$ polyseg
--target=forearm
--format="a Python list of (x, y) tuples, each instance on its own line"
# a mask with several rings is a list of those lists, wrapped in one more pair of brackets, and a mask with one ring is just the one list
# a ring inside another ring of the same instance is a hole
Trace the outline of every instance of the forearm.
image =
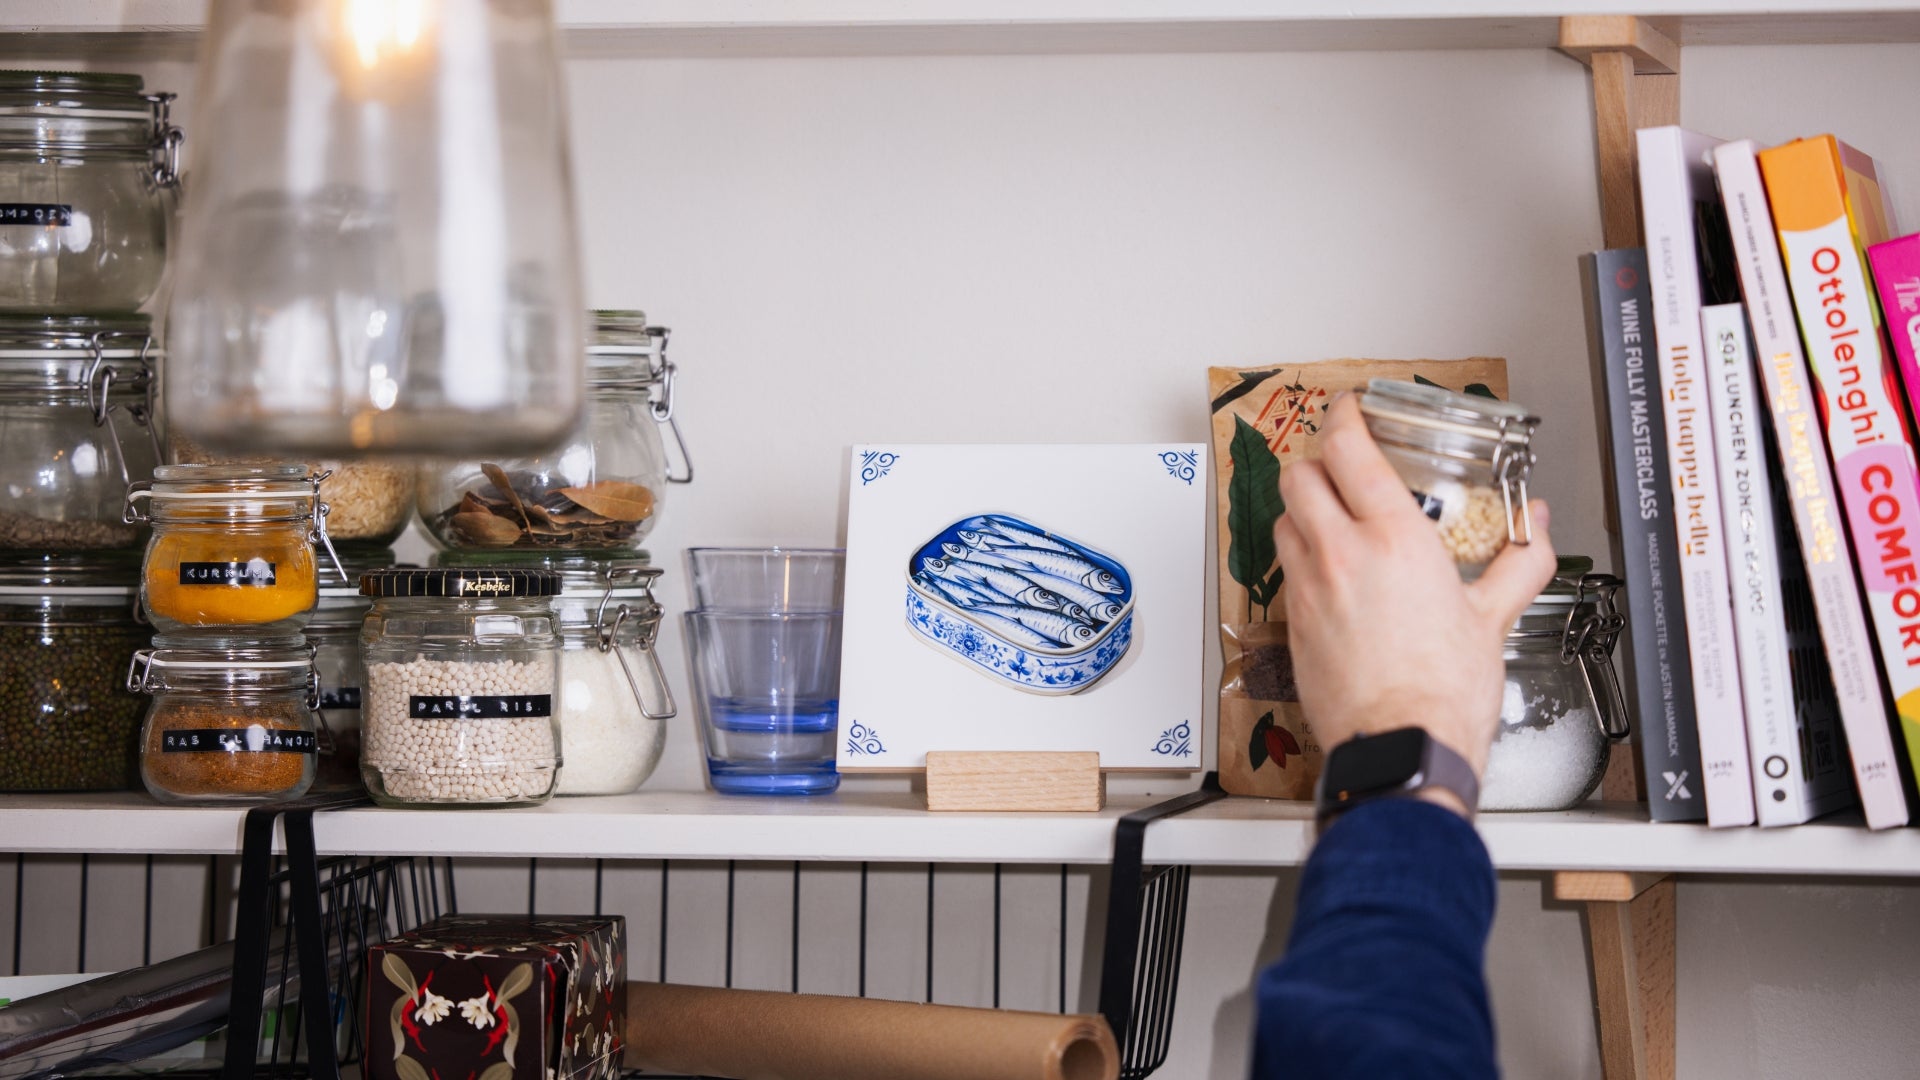
[(1261, 977), (1254, 1075), (1260, 1079), (1418, 1075), (1489, 1078), (1496, 1074), (1492, 1026), (1483, 972), (1485, 947), (1494, 911), (1495, 879), (1485, 848), (1471, 826), (1454, 812), (1418, 800), (1383, 800), (1350, 810), (1327, 829), (1303, 873), (1294, 925), (1286, 956)]

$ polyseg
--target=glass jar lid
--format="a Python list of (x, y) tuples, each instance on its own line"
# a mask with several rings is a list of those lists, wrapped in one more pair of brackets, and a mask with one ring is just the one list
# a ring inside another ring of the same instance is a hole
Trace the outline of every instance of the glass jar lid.
[(553, 571), (499, 567), (472, 567), (468, 568), (394, 568), (363, 573), (360, 578), (360, 592), (366, 596), (389, 598), (422, 597), (457, 599), (480, 599), (550, 597), (561, 592), (561, 576)]
[(318, 702), (318, 676), (313, 664), (314, 650), (300, 635), (267, 638), (226, 636), (155, 635), (153, 647), (137, 650), (129, 667), (126, 686), (133, 692), (148, 693), (179, 691), (242, 692), (307, 691), (310, 709)]
[(140, 583), (140, 567), (137, 552), (117, 553), (96, 552), (85, 555), (50, 555), (0, 562), (0, 606), (69, 606), (129, 607)]
[(590, 330), (586, 348), (588, 389), (596, 391), (646, 391), (657, 382), (663, 384), (661, 391), (670, 402), (672, 365), (666, 358), (670, 329), (648, 325), (644, 311), (603, 309), (589, 312)]
[[(182, 131), (171, 123), (172, 93), (147, 93), (140, 75), (123, 73), (0, 70), (0, 153), (79, 154), (151, 157), (153, 182), (164, 188), (176, 183)], [(66, 207), (49, 204), (36, 209), (63, 212)], [(52, 224), (69, 225), (65, 219)]]
[(150, 317), (136, 314), (107, 317), (0, 315), (0, 396), (46, 395), (87, 400), (126, 395), (145, 396), (152, 374), (152, 363), (161, 352), (152, 335)]
[[(161, 522), (177, 521), (278, 522), (323, 518), (317, 492), (325, 474), (311, 474), (304, 465), (187, 464), (157, 466), (152, 481), (130, 484), (124, 518), (129, 524), (149, 519)], [(147, 514), (142, 514), (138, 506), (143, 500), (151, 505)], [(324, 539), (324, 529), (316, 529), (316, 539)]]

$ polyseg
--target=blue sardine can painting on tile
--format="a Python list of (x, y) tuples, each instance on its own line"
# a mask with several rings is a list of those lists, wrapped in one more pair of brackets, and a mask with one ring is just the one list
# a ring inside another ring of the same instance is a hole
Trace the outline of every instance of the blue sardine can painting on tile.
[(1068, 695), (1088, 690), (1119, 663), (1133, 640), (1134, 585), (1126, 567), (1107, 554), (1011, 514), (989, 513), (958, 519), (913, 551), (906, 568), (906, 617), (909, 627), (932, 647), (984, 676), (1036, 695)]

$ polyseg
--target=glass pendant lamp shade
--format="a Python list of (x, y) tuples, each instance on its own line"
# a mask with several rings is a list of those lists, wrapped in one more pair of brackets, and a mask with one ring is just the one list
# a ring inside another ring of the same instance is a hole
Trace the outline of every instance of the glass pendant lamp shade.
[(168, 329), (171, 354), (161, 385), (171, 428), (211, 447), (335, 457), (366, 453), (509, 454), (545, 450), (570, 433), (584, 397), (582, 295), (561, 75), (549, 0), (213, 0), (195, 105), (196, 130)]

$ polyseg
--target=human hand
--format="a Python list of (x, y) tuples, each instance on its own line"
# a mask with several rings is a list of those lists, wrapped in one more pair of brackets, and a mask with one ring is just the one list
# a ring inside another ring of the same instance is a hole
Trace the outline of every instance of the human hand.
[(1406, 485), (1374, 442), (1352, 394), (1339, 396), (1327, 410), (1320, 437), (1321, 461), (1288, 464), (1280, 483), (1287, 510), (1276, 527), (1276, 545), (1285, 574), (1287, 618), (1294, 672), (1306, 721), (1325, 750), (1356, 736), (1415, 725), (1462, 756), (1480, 777), (1497, 728), (1504, 689), (1503, 640), (1520, 614), (1544, 588), (1556, 570), (1545, 502), (1532, 502), (1533, 542), (1505, 546), (1475, 583), (1463, 583), (1432, 522), (1422, 514)]

